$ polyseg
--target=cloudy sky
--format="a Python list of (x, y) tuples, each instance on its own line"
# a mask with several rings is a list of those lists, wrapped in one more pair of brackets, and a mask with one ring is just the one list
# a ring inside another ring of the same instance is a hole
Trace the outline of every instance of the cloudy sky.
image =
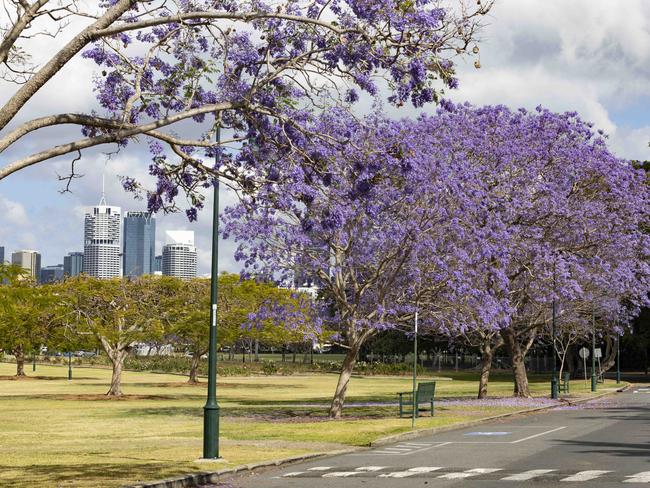
[[(498, 0), (481, 35), (481, 69), (476, 70), (470, 62), (459, 64), (460, 89), (447, 95), (455, 101), (467, 100), (476, 104), (503, 104), (513, 107), (533, 108), (540, 104), (557, 111), (575, 110), (609, 134), (611, 150), (623, 158), (650, 159), (650, 116), (647, 108), (650, 100), (650, 2), (639, 0), (616, 2), (608, 0)], [(87, 153), (77, 170), (85, 176), (73, 182), (72, 193), (59, 194), (62, 185), (56, 178), (68, 169), (69, 159), (42, 164), (0, 181), (0, 246), (4, 245), (7, 253), (24, 247), (39, 250), (43, 256), (43, 265), (60, 264), (66, 252), (82, 250), (84, 209), (99, 202), (103, 172), (106, 176), (107, 203), (121, 206), (123, 210), (145, 210), (145, 204), (122, 192), (117, 175), (145, 175), (149, 159), (144, 151), (131, 148), (126, 152), (112, 156), (108, 163), (101, 153)], [(93, 65), (79, 59), (59, 74), (26, 108), (26, 116), (87, 109), (93, 106), (93, 96), (88, 82), (92, 77)], [(204, 210), (197, 223), (188, 223), (183, 215), (158, 216), (158, 234), (157, 251), (161, 249), (165, 230), (178, 229), (195, 230), (199, 254), (199, 274), (210, 272), (210, 212)], [(220, 248), (220, 265), (223, 270), (238, 271), (239, 267), (232, 257), (234, 245), (223, 241)], [(0, 84), (0, 100), (5, 101), (14, 87)], [(0, 165), (7, 163), (16, 154), (8, 152), (0, 156)], [(33, 140), (27, 140), (19, 150), (24, 154), (28, 153)], [(415, 111), (403, 109), (396, 116), (412, 116)], [(56, 141), (57, 131), (51, 131), (42, 136)], [(48, 46), (46, 42), (37, 51), (47, 54)], [(224, 194), (221, 201), (226, 204), (233, 199)]]

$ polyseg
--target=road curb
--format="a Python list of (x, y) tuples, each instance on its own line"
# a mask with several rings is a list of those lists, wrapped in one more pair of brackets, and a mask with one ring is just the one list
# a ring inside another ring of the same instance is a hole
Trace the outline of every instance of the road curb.
[(195, 487), (204, 484), (217, 483), (222, 476), (231, 475), (266, 467), (276, 466), (319, 458), (328, 457), (350, 453), (365, 449), (364, 447), (355, 447), (355, 448), (313, 453), (257, 463), (252, 463), (233, 467), (211, 472), (199, 472), (168, 479), (131, 485), (125, 485), (121, 488), (184, 488)]

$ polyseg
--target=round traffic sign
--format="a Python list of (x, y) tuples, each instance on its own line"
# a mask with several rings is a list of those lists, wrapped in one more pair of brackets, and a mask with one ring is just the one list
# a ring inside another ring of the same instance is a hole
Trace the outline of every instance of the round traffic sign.
[(588, 348), (584, 347), (582, 347), (579, 351), (579, 353), (580, 357), (584, 359), (589, 357), (590, 356), (590, 352)]

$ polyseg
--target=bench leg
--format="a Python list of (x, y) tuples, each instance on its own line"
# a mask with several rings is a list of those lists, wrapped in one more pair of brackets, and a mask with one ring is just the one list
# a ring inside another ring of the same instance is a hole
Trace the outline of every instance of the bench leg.
[(431, 417), (435, 416), (434, 415), (434, 403), (432, 399), (431, 404)]

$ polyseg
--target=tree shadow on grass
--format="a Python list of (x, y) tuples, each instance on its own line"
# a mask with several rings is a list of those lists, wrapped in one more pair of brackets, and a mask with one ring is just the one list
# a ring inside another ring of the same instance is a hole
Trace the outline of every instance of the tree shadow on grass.
[(35, 464), (18, 468), (14, 466), (0, 465), (0, 472), (19, 471), (15, 478), (6, 478), (0, 479), (0, 486), (24, 486), (28, 485), (37, 486), (60, 486), (65, 483), (73, 485), (81, 481), (88, 486), (105, 486), (107, 480), (120, 480), (120, 485), (134, 484), (144, 481), (150, 481), (177, 476), (189, 472), (188, 468), (183, 471), (170, 462), (154, 462), (137, 464), (123, 463), (100, 463), (69, 465), (43, 465)]
[[(42, 376), (26, 376), (18, 377), (13, 375), (11, 376), (0, 376), (0, 381), (56, 381), (69, 381), (67, 377)], [(78, 377), (73, 380), (96, 380), (96, 378), (90, 377)]]
[(187, 400), (188, 396), (154, 395), (148, 395), (126, 394), (119, 397), (109, 396), (105, 394), (60, 394), (55, 394), (16, 395), (6, 396), (1, 396), (0, 400), (52, 400), (75, 401), (112, 401), (117, 402), (122, 401), (145, 400)]

